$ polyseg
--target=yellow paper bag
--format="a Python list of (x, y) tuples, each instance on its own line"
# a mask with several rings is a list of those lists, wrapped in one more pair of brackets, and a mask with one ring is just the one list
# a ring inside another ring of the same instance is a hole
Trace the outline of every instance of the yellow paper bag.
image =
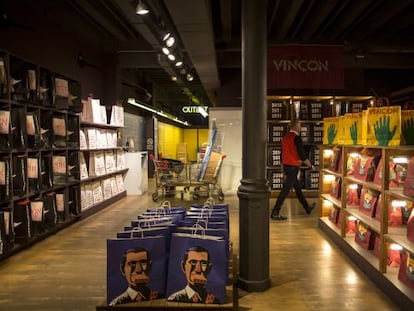
[(402, 110), (401, 113), (401, 145), (414, 145), (414, 110)]
[(367, 110), (367, 129), (366, 134), (367, 139), (366, 144), (368, 145), (391, 146), (396, 146), (400, 145), (401, 127), (401, 106), (386, 106), (384, 107), (369, 107)]
[(329, 145), (338, 144), (338, 137), (340, 133), (338, 129), (339, 127), (339, 122), (341, 117), (327, 117), (329, 118), (324, 118), (323, 123), (323, 143)]
[(345, 120), (344, 116), (338, 116), (339, 120), (338, 121), (338, 127), (337, 138), (338, 136), (337, 143), (340, 144), (344, 144), (345, 132)]
[(344, 116), (344, 135), (343, 144), (348, 145), (354, 145), (361, 144), (362, 138), (362, 112), (359, 112), (355, 113), (346, 113)]

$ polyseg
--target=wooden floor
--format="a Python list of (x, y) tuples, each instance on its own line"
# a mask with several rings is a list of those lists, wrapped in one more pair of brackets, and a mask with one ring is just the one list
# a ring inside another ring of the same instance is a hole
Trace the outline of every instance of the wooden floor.
[[(106, 238), (114, 237), (115, 233), (145, 208), (159, 205), (151, 201), (150, 194), (141, 196), (128, 196), (112, 206), (63, 230), (28, 249), (0, 262), (0, 310), (60, 311), (93, 310), (105, 300), (106, 282)], [(270, 221), (270, 276), (272, 281), (271, 288), (264, 292), (256, 293), (247, 293), (239, 290), (239, 310), (262, 310), (364, 310), (399, 310), (358, 268), (351, 263), (335, 245), (328, 241), (317, 227), (316, 211), (310, 216), (306, 216), (295, 199), (288, 199), (281, 211), (290, 218), (285, 222)], [(225, 202), (230, 203), (231, 219), (231, 236), (236, 254), (238, 249), (238, 197), (225, 197)], [(174, 205), (189, 205), (191, 201), (177, 198), (172, 201)], [(270, 207), (275, 203), (271, 198)]]

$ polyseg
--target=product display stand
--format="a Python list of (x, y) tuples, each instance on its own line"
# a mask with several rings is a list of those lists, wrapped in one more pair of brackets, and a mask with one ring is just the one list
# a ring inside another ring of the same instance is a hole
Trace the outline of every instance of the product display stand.
[(76, 221), (80, 210), (79, 173), (79, 119), (81, 91), (79, 83), (12, 54), (0, 51), (0, 234), (0, 261), (27, 247), (32, 245), (66, 227)]
[[(338, 146), (322, 145), (320, 156), (321, 160), (320, 181), (320, 208), (319, 228), (332, 240), (388, 295), (405, 311), (414, 308), (414, 288), (411, 288), (399, 279), (399, 265), (392, 263), (392, 251), (398, 245), (397, 258), (399, 262), (400, 252), (406, 252), (414, 253), (414, 242), (407, 240), (407, 225), (403, 223), (395, 224), (390, 209), (394, 209), (394, 201), (400, 204), (412, 204), (414, 198), (404, 195), (402, 185), (398, 184), (399, 174), (398, 170), (394, 165), (402, 158), (408, 159), (414, 156), (414, 149), (410, 146), (381, 147), (376, 146), (342, 145)], [(360, 155), (368, 150), (373, 154), (372, 158), (381, 158), (382, 165), (377, 166), (375, 183), (373, 177), (373, 171), (369, 171), (369, 165), (364, 161), (368, 158)], [(380, 199), (381, 208), (379, 213), (372, 209), (368, 202), (372, 198), (371, 193)], [(372, 175), (366, 179), (358, 178), (353, 174), (360, 174), (364, 172)], [(356, 165), (354, 159), (360, 157), (360, 164)], [(391, 164), (395, 167), (391, 171)], [(401, 172), (405, 172), (402, 165)], [(377, 182), (380, 175), (381, 181)]]
[[(83, 103), (83, 107), (80, 138), (81, 162), (81, 210), (80, 217), (85, 218), (125, 197), (127, 192), (125, 188), (124, 180), (125, 176), (128, 171), (125, 160), (125, 152), (118, 142), (118, 132), (122, 127), (123, 122), (114, 122), (114, 120), (107, 121), (106, 107), (100, 105), (98, 100), (89, 100)], [(89, 114), (84, 107), (94, 104), (94, 109), (90, 109)], [(115, 105), (112, 109), (118, 108), (122, 108)], [(111, 113), (111, 118), (114, 118), (115, 114)], [(85, 121), (85, 119), (93, 119), (90, 121)]]

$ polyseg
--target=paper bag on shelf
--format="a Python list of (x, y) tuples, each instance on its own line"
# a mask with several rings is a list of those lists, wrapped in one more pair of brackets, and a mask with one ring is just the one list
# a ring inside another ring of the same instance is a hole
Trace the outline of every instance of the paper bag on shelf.
[(102, 182), (103, 195), (103, 199), (105, 200), (109, 199), (112, 195), (111, 182), (111, 178), (105, 178)]
[(90, 152), (89, 159), (89, 175), (92, 176), (101, 176), (106, 174), (105, 165), (105, 159), (104, 152), (102, 151), (97, 151), (95, 152)]
[(82, 100), (82, 106), (81, 121), (85, 122), (94, 123), (98, 123), (96, 124), (102, 123), (101, 116), (101, 110), (100, 101), (101, 100), (97, 99), (88, 98), (88, 100)]

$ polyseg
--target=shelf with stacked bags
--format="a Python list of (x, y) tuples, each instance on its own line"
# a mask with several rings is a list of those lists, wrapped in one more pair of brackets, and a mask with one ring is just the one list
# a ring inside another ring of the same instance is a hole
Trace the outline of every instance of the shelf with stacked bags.
[(414, 200), (414, 191), (410, 192), (410, 187), (414, 187), (412, 181), (414, 177), (414, 147), (406, 144), (406, 136), (414, 134), (402, 128), (414, 120), (402, 118), (403, 113), (400, 106), (388, 106), (384, 107), (372, 107), (354, 116), (346, 114), (335, 121), (326, 120), (325, 135), (329, 131), (344, 130), (339, 136), (343, 140), (321, 146), (321, 159), (324, 166), (321, 170), (320, 214), (319, 227), (385, 291), (404, 309), (414, 307), (414, 212), (412, 208)]
[(304, 168), (300, 170), (300, 181), (303, 189), (307, 196), (316, 196), (318, 192), (319, 182), (319, 146), (322, 142), (323, 130), (323, 118), (332, 114), (332, 108), (330, 104), (331, 96), (268, 96), (267, 127), (268, 134), (267, 141), (267, 177), (273, 196), (277, 195), (282, 188), (283, 184), (283, 174), (281, 162), (281, 139), (288, 130), (289, 122), (293, 119), (297, 119), (301, 120), (301, 136), (305, 151), (315, 169), (309, 170)]
[(71, 165), (78, 163), (79, 139), (71, 133), (79, 133), (79, 119), (81, 90), (79, 82), (37, 65), (34, 63), (4, 51), (0, 51), (0, 260), (6, 258), (67, 226), (76, 221), (79, 202), (73, 200), (79, 184), (79, 178)]
[(123, 108), (120, 106), (115, 106), (109, 107), (110, 112), (106, 106), (101, 105), (100, 100), (91, 97), (82, 101), (83, 109), (81, 116), (81, 128), (79, 132), (80, 142), (80, 152), (79, 171), (81, 183), (81, 217), (86, 217), (126, 196), (126, 192), (124, 182), (125, 175), (128, 170), (125, 164), (125, 154), (123, 149), (120, 145), (118, 138), (119, 131), (123, 126)]

